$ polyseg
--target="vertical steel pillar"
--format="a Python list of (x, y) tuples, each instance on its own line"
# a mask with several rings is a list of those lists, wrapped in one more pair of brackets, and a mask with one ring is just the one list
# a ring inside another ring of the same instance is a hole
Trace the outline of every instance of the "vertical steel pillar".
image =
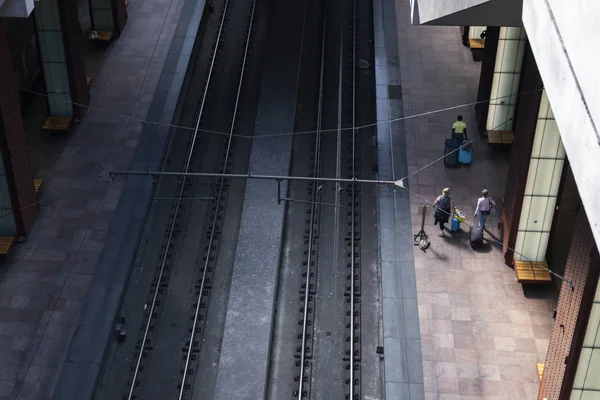
[(494, 75), (494, 69), (496, 58), (500, 28), (498, 27), (488, 27), (486, 30), (486, 40), (481, 68), (477, 99), (477, 103), (475, 107), (477, 123), (480, 134), (485, 132), (490, 99), (492, 88), (492, 83)]
[(85, 63), (77, 30), (77, 9), (75, 0), (41, 0), (36, 3), (34, 14), (37, 35), (47, 92), (50, 117), (59, 117), (80, 119), (89, 103), (89, 94), (85, 71)]

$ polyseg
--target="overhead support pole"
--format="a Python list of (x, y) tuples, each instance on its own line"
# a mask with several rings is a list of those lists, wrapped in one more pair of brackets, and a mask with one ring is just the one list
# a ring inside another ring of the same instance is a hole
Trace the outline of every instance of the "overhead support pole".
[(371, 180), (352, 178), (337, 178), (315, 177), (286, 176), (276, 175), (233, 174), (213, 173), (189, 172), (150, 171), (114, 171), (109, 174), (111, 176), (124, 176), (128, 175), (133, 176), (171, 177), (183, 177), (194, 178), (192, 177), (209, 178), (250, 179), (283, 181), (281, 180), (312, 182), (327, 182), (350, 183), (375, 184), (385, 186), (393, 186), (404, 187), (402, 180), (395, 181), (381, 180)]

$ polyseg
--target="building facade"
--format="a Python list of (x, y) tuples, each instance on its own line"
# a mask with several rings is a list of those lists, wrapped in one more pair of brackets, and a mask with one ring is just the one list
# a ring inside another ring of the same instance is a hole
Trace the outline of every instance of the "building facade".
[(474, 59), (482, 61), (476, 111), (479, 130), (492, 145), (511, 151), (508, 182), (502, 201), (502, 236), (505, 262), (515, 267), (519, 281), (528, 284), (553, 281), (560, 293), (554, 316), (554, 323), (537, 399), (596, 399), (600, 389), (600, 267), (600, 162), (600, 138), (597, 126), (600, 121), (600, 96), (594, 70), (600, 56), (591, 53), (599, 33), (592, 31), (600, 13), (600, 5), (590, 0), (573, 3), (556, 0), (460, 0), (442, 2), (431, 0), (411, 0), (412, 24), (454, 26), (461, 26), (463, 44), (471, 47)]
[[(40, 185), (30, 164), (22, 115), (22, 103), (29, 93), (42, 92), (46, 94), (47, 118), (42, 129), (46, 131), (65, 131), (82, 118), (89, 103), (88, 87), (91, 79), (86, 74), (76, 0), (22, 0), (0, 0), (0, 205), (0, 236), (7, 252), (12, 242), (24, 240), (38, 215), (36, 193)], [(94, 33), (91, 40), (108, 43), (120, 33), (126, 23), (125, 0), (89, 0), (89, 9)]]

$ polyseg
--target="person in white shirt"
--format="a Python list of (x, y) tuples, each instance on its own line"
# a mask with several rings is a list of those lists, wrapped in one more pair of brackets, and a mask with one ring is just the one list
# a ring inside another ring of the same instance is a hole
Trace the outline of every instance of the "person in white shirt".
[(488, 189), (483, 189), (482, 192), (482, 196), (478, 200), (476, 208), (474, 215), (475, 217), (479, 217), (479, 227), (483, 229), (485, 226), (486, 220), (492, 207), (493, 209), (496, 205), (493, 199), (488, 196)]

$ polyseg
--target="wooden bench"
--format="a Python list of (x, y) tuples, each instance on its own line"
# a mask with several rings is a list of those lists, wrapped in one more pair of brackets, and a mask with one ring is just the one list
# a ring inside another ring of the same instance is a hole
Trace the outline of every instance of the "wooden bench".
[(537, 370), (537, 374), (539, 382), (541, 383), (543, 375), (545, 364), (543, 363), (538, 363), (536, 364)]
[(510, 131), (500, 131), (497, 130), (493, 131), (488, 131), (487, 136), (489, 145), (511, 145), (514, 140), (514, 133)]
[(469, 41), (469, 47), (472, 49), (483, 49), (485, 48), (484, 41), (483, 39), (474, 39), (470, 38)]
[(552, 281), (550, 273), (548, 272), (547, 263), (545, 262), (518, 261), (514, 261), (514, 266), (517, 277), (518, 283), (551, 283)]
[(14, 244), (15, 238), (11, 237), (0, 237), (0, 256), (6, 256), (8, 253), (13, 244)]
[(109, 31), (98, 31), (98, 36), (95, 40), (94, 38), (95, 41), (104, 42), (110, 42), (112, 39), (113, 33)]
[(93, 80), (93, 78), (89, 76), (86, 79), (86, 80), (88, 88), (91, 84)]
[(41, 129), (48, 131), (65, 131), (69, 128), (71, 121), (71, 117), (48, 117)]
[(43, 184), (43, 180), (39, 179), (35, 179), (33, 180), (35, 192), (36, 194), (38, 193), (40, 189)]

